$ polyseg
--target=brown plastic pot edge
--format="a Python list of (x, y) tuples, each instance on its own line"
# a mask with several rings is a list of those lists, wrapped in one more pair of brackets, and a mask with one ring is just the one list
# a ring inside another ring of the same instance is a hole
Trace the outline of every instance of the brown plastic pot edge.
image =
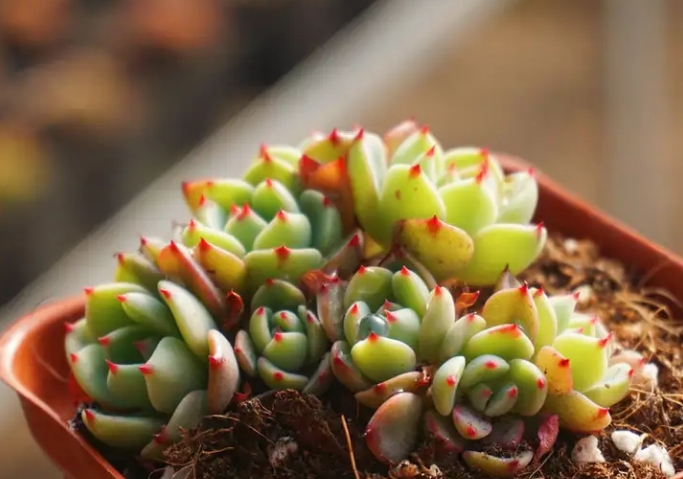
[[(77, 434), (69, 429), (67, 422), (75, 411), (66, 383), (68, 368), (63, 346), (65, 332), (64, 323), (78, 320), (84, 313), (83, 297), (73, 297), (41, 308), (17, 321), (0, 339), (0, 377), (17, 392), (29, 427), (36, 441), (56, 465), (69, 477), (76, 479), (125, 479)], [(631, 229), (569, 193), (545, 175), (536, 172), (540, 188), (540, 199), (535, 221), (542, 221), (550, 229), (578, 239), (589, 238), (597, 243), (605, 255), (618, 259), (646, 274), (649, 285), (668, 289), (677, 299), (683, 299), (683, 260), (665, 249), (650, 242)], [(525, 170), (532, 165), (512, 157), (502, 157), (501, 161), (506, 171)]]

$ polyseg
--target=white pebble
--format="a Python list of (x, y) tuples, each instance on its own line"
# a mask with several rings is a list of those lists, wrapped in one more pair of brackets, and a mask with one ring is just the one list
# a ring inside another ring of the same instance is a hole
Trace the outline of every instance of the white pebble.
[(590, 303), (594, 296), (593, 288), (589, 285), (583, 285), (574, 289), (573, 293), (578, 294), (578, 304), (583, 306)]
[(634, 383), (641, 385), (647, 388), (651, 391), (655, 390), (658, 386), (658, 376), (659, 370), (656, 364), (652, 363), (646, 363), (643, 367), (639, 374), (638, 373), (634, 379)]
[(578, 248), (579, 244), (577, 240), (570, 238), (569, 238), (564, 241), (564, 247), (567, 252), (571, 254), (572, 254), (578, 250)]
[(284, 464), (290, 456), (294, 455), (298, 450), (298, 444), (292, 437), (286, 436), (288, 437), (282, 437), (277, 440), (269, 455), (269, 462), (273, 468), (277, 468)]
[(673, 476), (675, 473), (673, 462), (666, 449), (657, 444), (653, 444), (638, 451), (634, 457), (635, 460), (646, 462), (658, 467), (667, 477)]
[(626, 430), (614, 430), (611, 435), (611, 439), (617, 449), (628, 454), (635, 454), (639, 449), (645, 436)]
[(571, 457), (574, 462), (581, 463), (588, 463), (605, 462), (605, 459), (602, 453), (598, 447), (598, 440), (596, 436), (588, 436), (578, 440), (572, 451)]

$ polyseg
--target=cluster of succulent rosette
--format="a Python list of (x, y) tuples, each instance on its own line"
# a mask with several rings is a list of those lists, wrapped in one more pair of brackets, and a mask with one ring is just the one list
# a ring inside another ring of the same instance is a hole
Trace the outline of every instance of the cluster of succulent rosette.
[[(592, 432), (610, 425), (609, 407), (628, 395), (633, 367), (612, 359), (613, 338), (598, 319), (575, 311), (576, 295), (549, 297), (544, 290), (517, 283), (514, 277), (531, 265), (543, 249), (547, 234), (543, 225), (530, 223), (538, 202), (538, 187), (532, 171), (505, 173), (494, 154), (479, 148), (444, 150), (428, 129), (408, 120), (381, 136), (359, 129), (311, 135), (300, 146), (263, 146), (242, 179), (218, 178), (183, 183), (183, 192), (193, 218), (179, 229), (173, 241), (143, 238), (138, 252), (119, 254), (114, 282), (86, 289), (85, 318), (68, 326), (64, 348), (75, 379), (90, 401), (81, 414), (85, 426), (99, 441), (152, 460), (162, 460), (165, 447), (181, 439), (181, 430), (195, 428), (206, 414), (219, 414), (249, 395), (250, 388), (291, 389), (322, 396), (335, 380), (352, 392), (359, 403), (375, 410), (366, 428), (367, 445), (378, 460), (394, 464), (408, 457), (422, 437), (433, 440), (444, 454), (459, 454), (468, 465), (498, 476), (513, 476), (551, 448), (557, 425), (575, 432)], [(545, 445), (532, 450), (523, 439), (535, 432)], [(485, 300), (478, 297), (477, 288), (494, 290)]]

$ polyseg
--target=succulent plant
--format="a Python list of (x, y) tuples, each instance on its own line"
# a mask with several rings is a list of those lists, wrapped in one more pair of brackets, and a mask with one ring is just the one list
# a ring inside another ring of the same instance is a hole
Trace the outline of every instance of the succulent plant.
[(384, 138), (360, 129), (350, 132), (334, 130), (328, 135), (315, 134), (302, 145), (303, 155), (300, 165), (302, 183), (322, 191), (333, 191), (341, 200), (343, 217), (354, 217), (367, 234), (367, 244), (376, 246), (376, 252), (399, 246), (415, 256), (438, 281), (457, 279), (470, 285), (493, 285), (504, 268), (516, 275), (528, 267), (537, 257), (545, 244), (547, 232), (542, 224), (530, 224), (538, 201), (538, 187), (532, 170), (505, 174), (496, 157), (485, 149), (465, 147), (445, 151), (429, 130), (410, 121), (399, 125), (387, 133)]
[[(438, 285), (431, 290), (416, 273), (405, 267), (395, 272), (380, 266), (360, 269), (349, 281), (344, 293), (343, 336), (332, 347), (332, 369), (338, 379), (355, 393), (359, 402), (376, 410), (366, 429), (367, 444), (378, 459), (387, 462), (397, 462), (407, 457), (417, 444), (420, 423), (447, 453), (460, 453), (467, 464), (494, 475), (512, 475), (527, 466), (535, 458), (534, 450), (519, 449), (526, 428), (548, 427), (544, 421), (558, 420), (561, 427), (574, 432), (590, 432), (601, 430), (610, 424), (609, 408), (628, 394), (633, 368), (625, 362), (611, 363), (612, 337), (598, 319), (575, 311), (576, 295), (548, 297), (543, 290), (505, 282), (487, 299), (479, 313), (458, 314), (458, 303), (447, 288)], [(494, 445), (517, 452), (503, 456), (486, 452), (486, 445)], [(463, 300), (460, 305), (472, 305), (471, 297)]]
[(247, 328), (239, 331), (235, 339), (235, 353), (242, 370), (250, 377), (259, 376), (270, 389), (293, 389), (312, 394), (321, 394), (327, 389), (333, 380), (328, 339), (322, 324), (315, 312), (307, 308), (307, 302), (303, 292), (290, 282), (278, 279), (269, 279), (256, 291), (251, 303), (251, 313)]
[[(165, 447), (181, 438), (181, 428), (193, 428), (205, 414), (223, 412), (238, 391), (240, 379), (238, 365), (230, 342), (218, 328), (211, 313), (198, 298), (182, 286), (167, 280), (159, 274), (150, 284), (144, 281), (120, 281), (98, 285), (85, 291), (85, 318), (67, 326), (65, 346), (68, 361), (76, 382), (92, 401), (81, 413), (82, 421), (95, 438), (112, 447), (129, 450), (148, 459), (157, 459)], [(119, 255), (119, 278), (130, 265), (128, 260), (137, 256)]]

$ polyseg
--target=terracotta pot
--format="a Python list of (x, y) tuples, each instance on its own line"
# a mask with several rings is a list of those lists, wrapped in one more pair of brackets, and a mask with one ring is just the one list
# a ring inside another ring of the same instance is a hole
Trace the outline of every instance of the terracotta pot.
[[(17, 321), (0, 340), (0, 377), (17, 391), (29, 426), (36, 440), (58, 467), (69, 477), (76, 479), (123, 479), (123, 477), (83, 440), (68, 428), (67, 422), (73, 415), (75, 410), (65, 382), (68, 368), (63, 348), (65, 329), (62, 323), (74, 321), (82, 317), (84, 310), (82, 298), (72, 298), (45, 307)], [(579, 238), (590, 238), (598, 244), (605, 255), (618, 259), (649, 275), (648, 284), (669, 290), (675, 297), (683, 299), (683, 260), (646, 240), (633, 231), (591, 207), (565, 191), (539, 172), (540, 198), (536, 221), (543, 221), (550, 230)], [(503, 163), (507, 171), (525, 169), (531, 166), (517, 159), (504, 158)]]

